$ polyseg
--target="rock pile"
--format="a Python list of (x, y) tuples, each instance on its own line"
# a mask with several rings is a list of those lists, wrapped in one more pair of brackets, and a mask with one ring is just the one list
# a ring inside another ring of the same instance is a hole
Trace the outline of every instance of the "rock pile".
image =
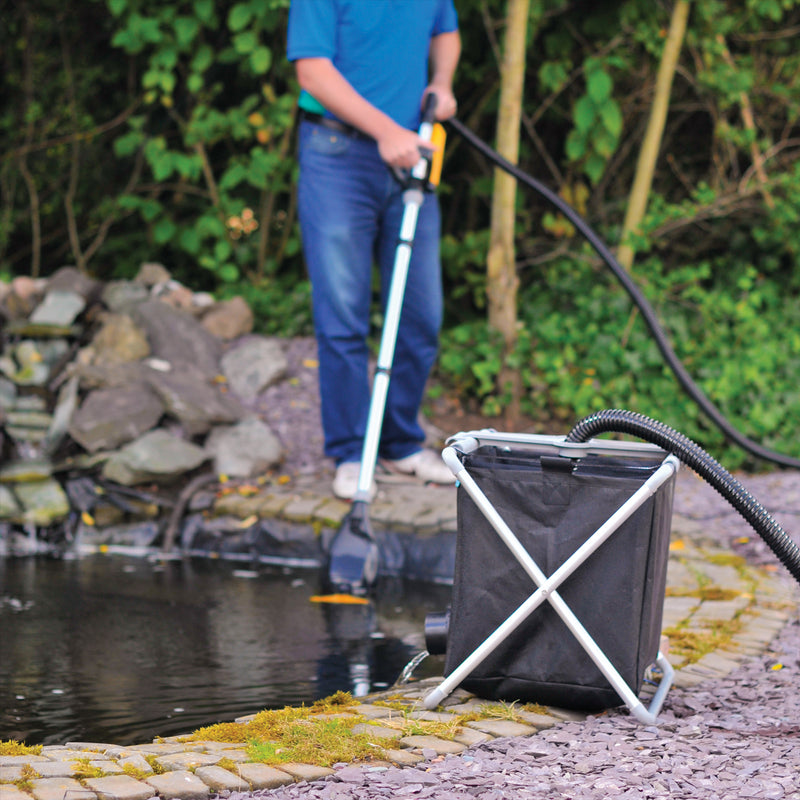
[(284, 453), (280, 440), (254, 408), (254, 401), (266, 388), (285, 378), (287, 363), (283, 341), (252, 333), (253, 315), (246, 302), (238, 297), (222, 302), (182, 286), (159, 264), (144, 264), (133, 281), (98, 282), (67, 266), (46, 279), (15, 278), (10, 284), (0, 285), (0, 314), (3, 323), (0, 362), (0, 542), (22, 537), (32, 542), (55, 535), (68, 536), (76, 518), (85, 520), (104, 513), (118, 517), (120, 511), (156, 515), (148, 489), (175, 486), (194, 480), (224, 475), (244, 479), (259, 475), (281, 463)]

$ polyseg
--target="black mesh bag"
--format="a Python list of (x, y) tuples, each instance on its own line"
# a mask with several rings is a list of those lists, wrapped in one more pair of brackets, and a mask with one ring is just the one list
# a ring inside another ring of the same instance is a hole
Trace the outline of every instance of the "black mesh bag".
[[(570, 458), (485, 446), (463, 457), (463, 465), (542, 571), (549, 576), (587, 540), (664, 462), (660, 458), (592, 455)], [(659, 646), (675, 479), (674, 475), (556, 590), (634, 692), (639, 693), (647, 667), (655, 661)], [(460, 684), (483, 698), (529, 702), (590, 711), (616, 706), (623, 702), (548, 602), (543, 603)], [(458, 526), (453, 594), (447, 640), (446, 677), (535, 591), (536, 587), (465, 490), (458, 488)]]

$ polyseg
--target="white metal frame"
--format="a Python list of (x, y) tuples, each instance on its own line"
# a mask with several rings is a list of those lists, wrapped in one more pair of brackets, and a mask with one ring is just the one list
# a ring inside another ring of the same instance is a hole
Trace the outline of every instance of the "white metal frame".
[[(558, 593), (557, 588), (645, 502), (678, 471), (680, 464), (677, 458), (650, 444), (592, 440), (586, 443), (569, 443), (563, 437), (516, 434), (502, 434), (491, 431), (478, 431), (451, 436), (441, 456), (499, 536), (537, 587), (535, 591), (435, 688), (422, 700), (426, 709), (435, 708), (539, 606), (545, 601), (549, 602), (574, 636), (635, 717), (644, 724), (654, 724), (674, 677), (674, 670), (664, 655), (659, 651), (656, 662), (662, 672), (662, 679), (648, 707), (644, 705)], [(573, 457), (582, 457), (588, 454), (611, 455), (666, 455), (663, 463), (623, 505), (602, 525), (548, 578), (528, 553), (463, 465), (459, 456), (468, 454), (487, 444), (520, 449), (531, 448)]]

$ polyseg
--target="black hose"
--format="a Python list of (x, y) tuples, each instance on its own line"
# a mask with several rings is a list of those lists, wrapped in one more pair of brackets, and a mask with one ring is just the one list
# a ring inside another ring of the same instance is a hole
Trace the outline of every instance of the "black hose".
[(613, 432), (633, 435), (657, 445), (689, 466), (718, 491), (741, 515), (754, 529), (786, 567), (798, 583), (800, 583), (800, 549), (781, 527), (740, 482), (697, 444), (679, 432), (660, 422), (627, 410), (612, 409), (597, 412), (580, 420), (567, 435), (566, 441), (583, 443), (601, 433)]
[(685, 391), (720, 430), (732, 441), (748, 452), (762, 459), (786, 467), (800, 469), (800, 459), (772, 451), (753, 441), (734, 428), (731, 424), (696, 384), (674, 352), (662, 328), (654, 311), (626, 270), (622, 267), (602, 240), (576, 211), (560, 197), (546, 186), (501, 156), (456, 118), (452, 118), (447, 121), (466, 141), (496, 165), (545, 198), (563, 214), (581, 233), (614, 274), (640, 311), (663, 357)]

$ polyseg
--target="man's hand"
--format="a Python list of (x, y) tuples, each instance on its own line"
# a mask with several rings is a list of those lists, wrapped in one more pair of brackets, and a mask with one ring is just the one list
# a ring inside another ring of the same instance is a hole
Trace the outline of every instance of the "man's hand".
[(455, 115), (457, 108), (457, 102), (450, 86), (443, 86), (432, 84), (427, 87), (423, 96), (423, 105), (425, 96), (430, 93), (435, 93), (437, 101), (435, 111), (436, 120), (444, 121)]
[(433, 149), (433, 145), (422, 138), (415, 132), (394, 124), (377, 142), (380, 156), (391, 167), (402, 169), (412, 169), (417, 163), (421, 157), (421, 148)]

